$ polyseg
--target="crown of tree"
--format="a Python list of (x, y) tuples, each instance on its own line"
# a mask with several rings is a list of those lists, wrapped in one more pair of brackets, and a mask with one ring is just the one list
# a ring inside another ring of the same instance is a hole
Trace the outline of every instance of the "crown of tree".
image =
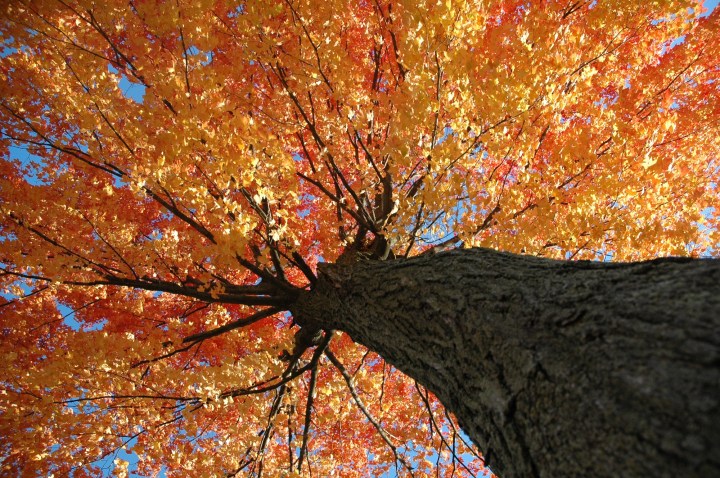
[[(485, 471), (483, 457), (432, 393), (346, 334), (314, 326), (289, 312), (322, 276), (329, 284), (343, 284), (357, 262), (393, 261), (460, 248), (482, 247), (549, 258), (632, 261), (670, 255), (712, 255), (718, 236), (720, 39), (717, 11), (705, 16), (698, 0), (401, 1), (280, 0), (267, 2), (127, 0), (12, 0), (3, 5), (0, 21), (0, 239), (1, 282), (0, 467), (4, 476), (96, 476), (114, 460), (115, 473), (178, 476), (379, 476), (384, 473), (420, 476), (479, 476)], [(387, 284), (388, 291), (413, 284)]]

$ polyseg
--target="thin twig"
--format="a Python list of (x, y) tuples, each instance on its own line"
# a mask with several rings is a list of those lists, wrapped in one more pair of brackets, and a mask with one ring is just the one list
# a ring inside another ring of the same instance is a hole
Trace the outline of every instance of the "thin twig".
[(391, 438), (378, 421), (371, 414), (360, 397), (354, 385), (352, 377), (333, 353), (328, 349), (324, 352), (328, 358), (339, 371), (345, 380), (351, 394), (356, 404), (368, 420), (378, 432), (379, 435), (392, 451), (396, 462), (400, 462), (408, 471), (411, 477), (415, 476), (412, 468), (407, 462), (398, 452), (397, 447), (393, 442)]

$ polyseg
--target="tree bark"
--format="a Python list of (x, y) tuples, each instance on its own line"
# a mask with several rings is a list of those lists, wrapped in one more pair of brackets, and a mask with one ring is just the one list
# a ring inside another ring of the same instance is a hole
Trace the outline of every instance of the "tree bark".
[(720, 477), (720, 261), (670, 258), (638, 263), (565, 262), (497, 252), (484, 249), (468, 249), (387, 262), (362, 261), (349, 265), (323, 265), (315, 288), (301, 296), (291, 310), (299, 324), (344, 331), (436, 394), (483, 452), (487, 465), (501, 477), (625, 476), (630, 477)]

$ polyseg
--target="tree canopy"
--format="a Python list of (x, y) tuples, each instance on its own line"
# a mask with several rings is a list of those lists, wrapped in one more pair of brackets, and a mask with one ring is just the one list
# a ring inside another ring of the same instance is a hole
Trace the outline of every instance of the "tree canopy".
[(481, 453), (460, 433), (453, 417), (432, 394), (343, 333), (298, 329), (289, 311), (300, 292), (314, 286), (319, 263), (410, 257), (452, 248), (483, 247), (552, 258), (631, 261), (669, 255), (712, 256), (718, 243), (720, 101), (720, 13), (703, 14), (701, 2), (689, 0), (546, 0), (346, 1), (275, 0), (243, 3), (221, 0), (12, 0), (3, 5), (0, 20), (0, 313), (2, 370), (0, 376), (0, 467), (4, 475), (95, 476), (110, 457), (118, 476), (127, 476), (126, 446), (139, 456), (134, 472), (151, 476), (163, 470), (167, 476), (374, 476), (385, 472), (417, 476), (480, 476), (485, 470)]

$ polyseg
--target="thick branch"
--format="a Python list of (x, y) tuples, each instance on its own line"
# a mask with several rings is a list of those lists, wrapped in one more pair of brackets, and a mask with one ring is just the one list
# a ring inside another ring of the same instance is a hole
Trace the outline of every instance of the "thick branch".
[(386, 262), (361, 262), (351, 265), (324, 265), (314, 290), (302, 294), (291, 310), (299, 324), (341, 329), (434, 392), (483, 451), (487, 464), (502, 477), (576, 476), (705, 477), (720, 474), (720, 261), (670, 258), (638, 263), (569, 262), (514, 255), (473, 248)]

